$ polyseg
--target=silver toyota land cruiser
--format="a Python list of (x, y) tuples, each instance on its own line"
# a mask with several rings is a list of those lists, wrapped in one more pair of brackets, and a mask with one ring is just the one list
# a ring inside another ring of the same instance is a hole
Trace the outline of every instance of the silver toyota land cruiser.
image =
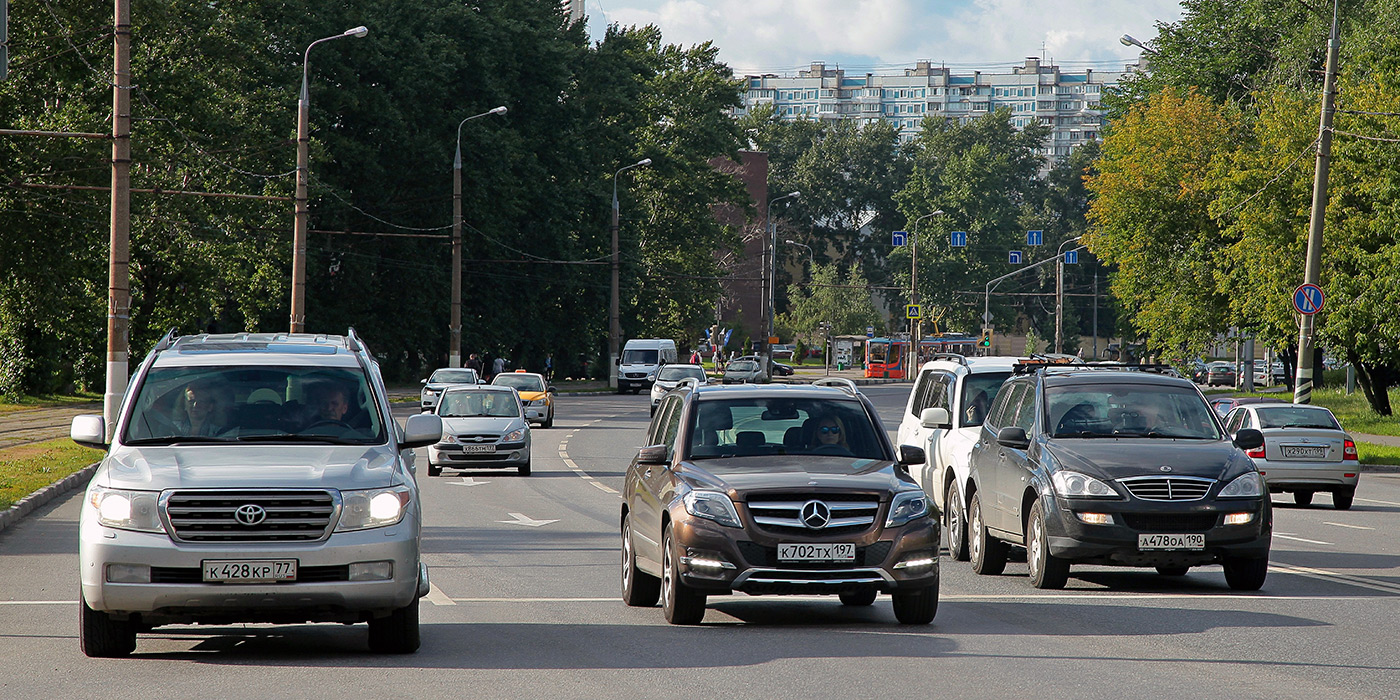
[(168, 624), (368, 622), (371, 650), (407, 654), (419, 648), (418, 599), (429, 591), (428, 573), (420, 558), (421, 511), (411, 448), (438, 442), (442, 420), (431, 413), (411, 416), (403, 430), (393, 421), (377, 362), (351, 329), (347, 336), (297, 334), (167, 335), (137, 369), (110, 436), (101, 416), (76, 416), (70, 434), (77, 443), (108, 450), (87, 489), (80, 519), (80, 645), (87, 656), (123, 656), (135, 650), (137, 633)]

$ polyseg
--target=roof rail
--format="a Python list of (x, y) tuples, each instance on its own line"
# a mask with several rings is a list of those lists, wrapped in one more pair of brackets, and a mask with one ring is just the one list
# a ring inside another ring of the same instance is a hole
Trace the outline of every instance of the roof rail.
[(1018, 362), (1013, 369), (1013, 374), (1020, 375), (1033, 373), (1040, 370), (1062, 372), (1073, 372), (1093, 370), (1138, 371), (1166, 374), (1168, 370), (1176, 371), (1173, 366), (1165, 364), (1134, 364), (1110, 362), (1096, 362), (1092, 364), (1087, 364), (1082, 362), (1072, 363), (1036, 360)]
[(356, 352), (364, 351), (368, 353), (368, 350), (358, 336), (354, 328), (350, 327), (347, 334), (347, 346), (351, 351)]
[(678, 390), (686, 386), (691, 386), (698, 388), (701, 384), (699, 379), (694, 377), (686, 377), (678, 381), (674, 388)]
[(840, 389), (853, 396), (858, 396), (860, 392), (855, 383), (849, 379), (841, 377), (826, 377), (813, 382), (812, 386), (834, 387)]
[(969, 365), (967, 358), (963, 354), (948, 352), (937, 352), (930, 356), (929, 361), (947, 360), (959, 363), (965, 366)]
[(160, 340), (153, 349), (153, 352), (159, 352), (169, 349), (174, 343), (176, 336), (176, 328), (172, 327)]

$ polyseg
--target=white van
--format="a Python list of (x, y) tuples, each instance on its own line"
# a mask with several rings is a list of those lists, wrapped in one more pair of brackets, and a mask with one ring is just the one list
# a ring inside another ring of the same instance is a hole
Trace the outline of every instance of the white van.
[(634, 394), (651, 387), (654, 380), (650, 378), (660, 366), (677, 362), (677, 349), (674, 341), (667, 339), (633, 339), (627, 341), (619, 359), (617, 392), (623, 393), (629, 390)]

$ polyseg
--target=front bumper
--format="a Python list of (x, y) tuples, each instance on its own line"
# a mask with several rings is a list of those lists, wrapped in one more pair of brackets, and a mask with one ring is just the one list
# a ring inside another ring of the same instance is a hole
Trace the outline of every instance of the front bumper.
[[(1266, 558), (1270, 550), (1272, 529), (1272, 512), (1267, 498), (1169, 503), (1100, 500), (1044, 498), (1047, 540), (1051, 554), (1072, 562), (1127, 566), (1194, 566), (1220, 562), (1227, 558)], [(1177, 534), (1205, 534), (1204, 550), (1140, 550), (1138, 535), (1146, 533)], [(1103, 513), (1112, 516), (1109, 524), (1089, 524), (1081, 521), (1076, 513)], [(1254, 515), (1249, 523), (1237, 525), (1222, 525), (1225, 514), (1248, 512)]]
[(494, 452), (466, 453), (460, 445), (450, 445), (436, 444), (428, 447), (428, 458), (431, 465), (463, 469), (494, 468), (503, 468), (523, 466), (530, 463), (530, 443), (498, 443)]
[(1355, 488), (1359, 480), (1360, 464), (1354, 461), (1332, 462), (1293, 462), (1273, 461), (1255, 458), (1253, 463), (1264, 478), (1270, 492), (1285, 492), (1303, 490), (1323, 490)]

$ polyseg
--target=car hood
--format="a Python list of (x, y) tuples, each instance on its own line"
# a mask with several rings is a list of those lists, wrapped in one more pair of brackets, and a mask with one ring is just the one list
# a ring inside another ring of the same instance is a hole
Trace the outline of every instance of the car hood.
[(875, 494), (885, 501), (892, 491), (918, 487), (910, 476), (893, 462), (839, 457), (805, 455), (789, 457), (778, 456), (725, 458), (683, 463), (677, 474), (692, 487), (726, 491), (735, 501), (744, 501), (750, 497), (772, 493), (860, 493)]
[(531, 391), (517, 391), (522, 401), (529, 401), (541, 399), (547, 396), (547, 392)]
[(99, 483), (107, 487), (143, 490), (159, 490), (181, 488), (325, 488), (347, 490), (394, 486), (397, 478), (397, 456), (388, 446), (292, 445), (200, 445), (198, 446), (121, 448), (110, 454), (99, 476)]
[(463, 417), (459, 418), (443, 418), (444, 434), (483, 433), (503, 433), (523, 425), (523, 420), (518, 417)]
[[(1100, 438), (1084, 439), (1058, 438), (1047, 448), (1065, 468), (1095, 476), (1113, 479), (1145, 475), (1160, 476), (1168, 474), (1220, 479), (1241, 452), (1229, 441), (1184, 440), (1155, 438)], [(1171, 467), (1170, 471), (1163, 470), (1162, 466)]]

